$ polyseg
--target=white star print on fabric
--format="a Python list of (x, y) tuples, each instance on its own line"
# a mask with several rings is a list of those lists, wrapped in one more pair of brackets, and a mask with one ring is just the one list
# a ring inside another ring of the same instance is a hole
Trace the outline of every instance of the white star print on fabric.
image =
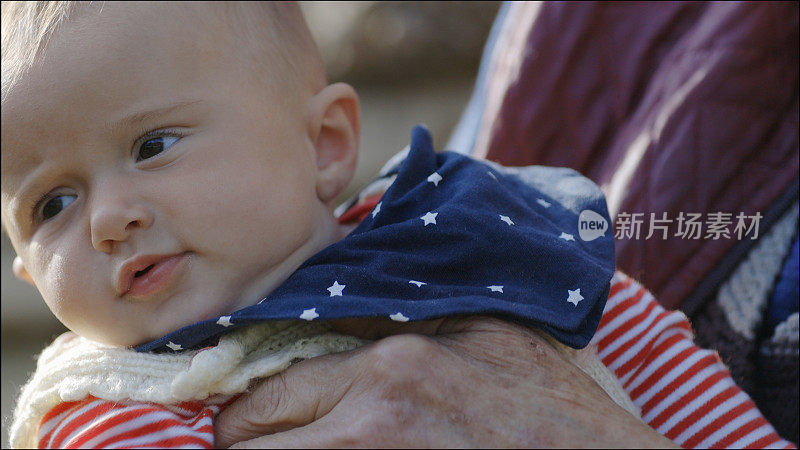
[(316, 312), (316, 308), (311, 308), (313, 309), (308, 309), (303, 311), (303, 312), (299, 317), (299, 318), (304, 320), (311, 321), (320, 316)]
[(176, 344), (171, 341), (165, 345), (171, 349), (171, 350), (176, 351), (182, 350), (182, 346), (180, 344)]
[[(491, 312), (528, 325), (546, 327), (556, 339), (571, 346), (584, 347), (591, 338), (608, 280), (614, 269), (613, 239), (598, 239), (590, 243), (578, 242), (582, 212), (593, 211), (612, 224), (596, 186), (561, 170), (538, 169), (532, 172), (505, 169), (453, 153), (434, 153), (424, 129), (415, 129), (408, 154), (382, 169), (383, 174), (336, 211), (339, 216), (359, 223), (359, 229), (306, 259), (277, 289), (258, 293), (253, 304), (235, 312), (212, 315), (139, 346), (135, 350), (177, 353), (204, 347), (221, 333), (234, 331), (251, 323), (291, 319), (300, 324), (350, 317), (408, 317), (408, 322)], [(550, 303), (523, 294), (535, 281), (539, 293), (551, 295)], [(564, 296), (566, 289), (586, 290), (591, 297)], [(557, 276), (535, 276), (543, 267), (552, 269)], [(551, 189), (570, 188), (551, 198)], [(165, 346), (170, 340), (177, 351)], [(511, 284), (490, 286), (486, 282)], [(403, 287), (405, 282), (418, 290)]]
[(562, 232), (560, 236), (558, 237), (566, 241), (575, 241), (574, 236), (571, 234), (567, 234), (569, 233)]
[(576, 306), (580, 301), (584, 299), (584, 298), (580, 293), (580, 288), (579, 288), (575, 290), (568, 290), (568, 297), (567, 301), (574, 304)]
[(336, 280), (333, 285), (332, 285), (326, 289), (330, 292), (330, 297), (337, 296), (343, 296), (342, 292), (346, 285), (340, 285), (337, 280)]
[(401, 322), (406, 322), (410, 319), (402, 314), (403, 313), (398, 312), (389, 316), (391, 320)]
[(437, 224), (436, 219), (437, 213), (428, 212), (423, 216), (419, 218), (424, 221), (424, 225), (426, 226), (430, 224)]

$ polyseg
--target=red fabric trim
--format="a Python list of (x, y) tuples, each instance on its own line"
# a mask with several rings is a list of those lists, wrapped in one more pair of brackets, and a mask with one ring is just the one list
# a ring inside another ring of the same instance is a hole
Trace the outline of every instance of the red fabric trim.
[(361, 222), (374, 208), (381, 199), (383, 194), (377, 194), (367, 197), (354, 205), (346, 211), (339, 217), (338, 222), (342, 224), (354, 222)]

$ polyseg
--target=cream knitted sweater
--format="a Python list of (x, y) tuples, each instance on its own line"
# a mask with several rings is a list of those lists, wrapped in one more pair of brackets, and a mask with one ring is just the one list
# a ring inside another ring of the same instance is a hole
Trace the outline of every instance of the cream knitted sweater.
[[(162, 404), (173, 404), (184, 401), (205, 400), (218, 395), (230, 395), (244, 392), (254, 379), (263, 378), (282, 371), (295, 361), (352, 349), (369, 342), (364, 340), (335, 333), (322, 322), (283, 321), (264, 323), (236, 330), (222, 337), (216, 347), (168, 354), (139, 353), (129, 349), (105, 346), (80, 337), (70, 332), (62, 335), (43, 351), (38, 361), (36, 372), (23, 388), (15, 411), (10, 433), (11, 445), (15, 448), (35, 448), (38, 442), (38, 427), (45, 414), (60, 403), (81, 400), (89, 395), (111, 401), (129, 400)], [(593, 378), (621, 406), (639, 418), (638, 410), (591, 348), (578, 351), (565, 346), (544, 335), (556, 348)]]

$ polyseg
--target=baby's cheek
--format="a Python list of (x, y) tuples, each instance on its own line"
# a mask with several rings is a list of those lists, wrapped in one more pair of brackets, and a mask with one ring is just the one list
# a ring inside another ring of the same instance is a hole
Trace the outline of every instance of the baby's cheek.
[(84, 317), (88, 309), (87, 304), (89, 300), (98, 295), (88, 288), (98, 275), (85, 268), (82, 259), (70, 254), (65, 248), (39, 254), (40, 267), (35, 278), (37, 286), (51, 311), (68, 327), (73, 328), (76, 321), (84, 322), (79, 318)]

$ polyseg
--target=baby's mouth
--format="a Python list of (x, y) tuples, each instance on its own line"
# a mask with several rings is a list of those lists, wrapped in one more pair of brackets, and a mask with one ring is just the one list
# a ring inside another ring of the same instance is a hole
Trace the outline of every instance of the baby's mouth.
[(138, 271), (134, 274), (134, 278), (136, 278), (140, 277), (150, 271), (154, 266), (154, 264), (151, 264), (142, 270)]
[(171, 280), (176, 269), (185, 268), (189, 252), (174, 254), (164, 254), (142, 255), (128, 261), (119, 270), (117, 285), (117, 291), (120, 296), (128, 296), (132, 298), (141, 298), (164, 288)]

